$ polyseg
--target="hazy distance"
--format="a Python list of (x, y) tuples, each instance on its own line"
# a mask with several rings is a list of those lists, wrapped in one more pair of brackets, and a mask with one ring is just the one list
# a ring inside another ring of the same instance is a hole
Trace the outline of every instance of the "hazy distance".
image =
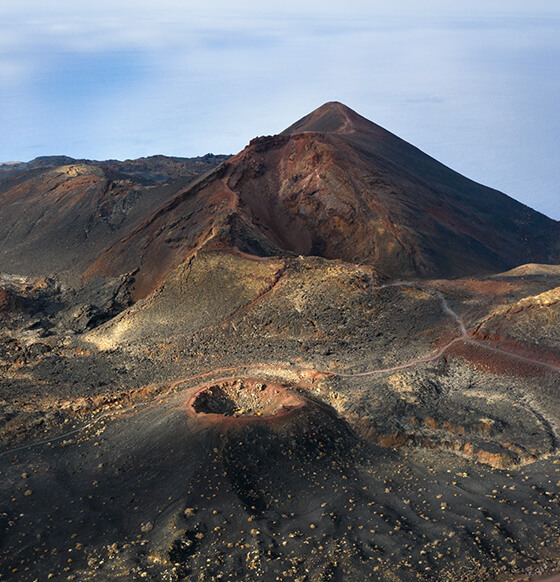
[(88, 9), (65, 0), (49, 5), (31, 0), (22, 7), (3, 4), (0, 8), (0, 117), (3, 133), (0, 161), (27, 160), (40, 155), (64, 154), (80, 158), (132, 158), (160, 153), (181, 156), (238, 152), (255, 134), (279, 132), (293, 120), (329, 100), (340, 100), (468, 177), (498, 189), (559, 220), (558, 202), (560, 126), (557, 104), (560, 100), (560, 8), (554, 2), (493, 2), (491, 6), (478, 1), (461, 8), (440, 0), (419, 4), (404, 1), (394, 8), (379, 2), (350, 1), (343, 5), (330, 1), (316, 6), (295, 2), (239, 2), (184, 3), (177, 0), (158, 2), (100, 2)]

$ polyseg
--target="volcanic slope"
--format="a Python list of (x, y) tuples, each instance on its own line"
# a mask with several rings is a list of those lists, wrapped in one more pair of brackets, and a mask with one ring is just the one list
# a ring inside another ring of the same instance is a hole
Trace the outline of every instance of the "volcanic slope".
[[(560, 567), (559, 366), (529, 349), (513, 354), (476, 334), (476, 326), (503, 304), (511, 305), (559, 287), (559, 276), (544, 274), (530, 281), (505, 276), (476, 280), (385, 282), (373, 268), (313, 257), (274, 257), (261, 259), (219, 250), (204, 250), (174, 270), (158, 290), (91, 332), (35, 338), (26, 329), (2, 351), (0, 476), (7, 494), (0, 501), (0, 571), (6, 580), (31, 582), (36, 579), (121, 580), (308, 580), (313, 582), (371, 580), (459, 582), (509, 580), (519, 574)], [(554, 304), (544, 302), (543, 336), (555, 334)], [(19, 307), (7, 296), (6, 309)]]
[(73, 159), (65, 156), (42, 157), (27, 163), (0, 164), (0, 271), (21, 275), (44, 275), (66, 273), (77, 275), (106, 248), (147, 217), (180, 189), (199, 176), (212, 169), (227, 157), (209, 155), (198, 158), (170, 158), (158, 156), (136, 160), (99, 162)]
[[(434, 582), (510, 581), (560, 569), (560, 343), (559, 338), (560, 273), (557, 266), (532, 264), (503, 273), (512, 263), (503, 246), (512, 243), (518, 260), (553, 260), (558, 224), (502, 196), (466, 180), (339, 104), (327, 104), (279, 136), (255, 139), (244, 151), (187, 185), (166, 182), (172, 166), (160, 160), (119, 163), (111, 170), (154, 192), (168, 188), (153, 210), (149, 204), (91, 249), (82, 242), (71, 253), (83, 252), (72, 271), (91, 277), (88, 294), (65, 290), (53, 277), (0, 274), (0, 578), (12, 582), (52, 580), (181, 582), (195, 580), (334, 582), (372, 580)], [(98, 185), (84, 191), (93, 211), (108, 169), (59, 157), (49, 168), (19, 168), (50, 177), (63, 210), (74, 198), (59, 196), (61, 186), (73, 180), (92, 180)], [(26, 262), (40, 249), (44, 273), (71, 264), (69, 257), (57, 264), (49, 246), (62, 226), (82, 213), (60, 212), (61, 220), (39, 220), (46, 248), (22, 247)], [(42, 196), (24, 187), (19, 217)], [(471, 279), (465, 273), (494, 269), (496, 274)], [(27, 181), (10, 166), (8, 179)], [(463, 278), (428, 279), (429, 273)], [(26, 239), (25, 229), (6, 244)], [(93, 218), (92, 230), (108, 228)], [(480, 220), (491, 229), (482, 238)]]
[(285, 254), (310, 255), (372, 265), (390, 277), (451, 277), (503, 271), (527, 262), (552, 263), (559, 258), (560, 224), (498, 192), (468, 180), (340, 103), (327, 103), (277, 136), (255, 138), (242, 152), (225, 162), (210, 175), (180, 193), (138, 228), (103, 254), (87, 273), (116, 275), (137, 269), (137, 296), (143, 296), (161, 282), (167, 273), (200, 248), (236, 248), (247, 253), (263, 256)]

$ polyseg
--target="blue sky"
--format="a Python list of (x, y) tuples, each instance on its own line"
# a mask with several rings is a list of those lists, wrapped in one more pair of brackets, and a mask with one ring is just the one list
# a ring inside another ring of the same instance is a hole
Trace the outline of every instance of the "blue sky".
[(560, 220), (560, 110), (560, 2), (555, 1), (477, 0), (461, 3), (438, 0), (388, 2), (358, 0), (311, 2), (291, 0), (260, 2), (255, 0), (194, 2), (187, 0), (98, 0), (93, 7), (70, 0), (21, 0), (18, 4), (7, 0), (0, 5), (0, 121), (4, 138), (0, 141), (0, 161), (27, 160), (39, 155), (62, 154), (96, 159), (140, 157), (159, 153), (182, 156), (238, 152), (253, 136), (276, 133), (326, 101), (339, 100), (467, 176), (498, 189), (555, 218)]

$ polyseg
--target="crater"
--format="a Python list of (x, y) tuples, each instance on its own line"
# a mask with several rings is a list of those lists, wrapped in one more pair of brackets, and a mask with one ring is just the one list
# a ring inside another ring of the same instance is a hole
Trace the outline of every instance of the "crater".
[(306, 401), (295, 392), (280, 384), (267, 382), (256, 379), (237, 379), (233, 380), (226, 380), (213, 384), (199, 387), (189, 400), (187, 404), (187, 412), (190, 416), (205, 417), (210, 420), (243, 419), (252, 420), (272, 418), (286, 415), (305, 406)]

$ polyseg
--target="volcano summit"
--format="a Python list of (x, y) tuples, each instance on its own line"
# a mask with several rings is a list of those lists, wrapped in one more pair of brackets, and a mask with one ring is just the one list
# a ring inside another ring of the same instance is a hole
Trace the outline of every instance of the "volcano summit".
[(256, 138), (238, 155), (95, 162), (64, 157), (41, 158), (28, 163), (0, 165), (0, 478), (5, 495), (0, 500), (0, 578), (11, 581), (58, 580), (285, 580), (313, 582), (367, 580), (439, 581), (526, 580), (560, 571), (560, 224), (502, 194), (465, 178), (340, 103), (327, 103), (278, 135)]

